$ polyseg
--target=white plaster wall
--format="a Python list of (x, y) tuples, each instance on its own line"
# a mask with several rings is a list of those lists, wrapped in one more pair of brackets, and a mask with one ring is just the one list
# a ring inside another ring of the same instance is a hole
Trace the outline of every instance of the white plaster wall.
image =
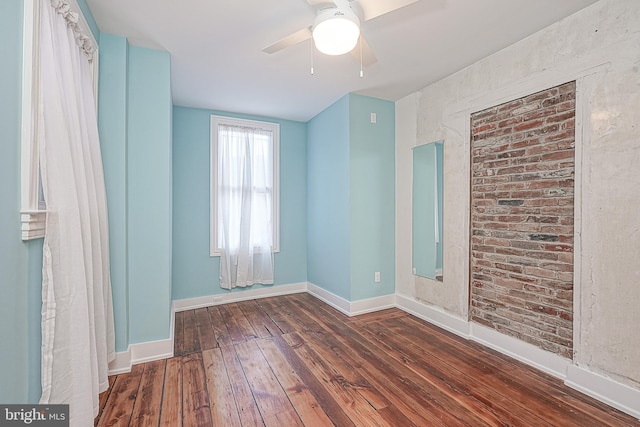
[[(640, 211), (640, 0), (601, 0), (590, 7), (397, 102), (396, 109), (397, 146), (396, 151), (396, 239), (397, 293), (412, 297), (466, 320), (468, 311), (469, 215), (469, 113), (572, 80), (578, 80), (576, 155), (576, 220), (574, 326), (574, 364), (634, 387), (640, 387)], [(442, 283), (411, 275), (411, 148), (417, 145), (444, 138), (444, 251)]]

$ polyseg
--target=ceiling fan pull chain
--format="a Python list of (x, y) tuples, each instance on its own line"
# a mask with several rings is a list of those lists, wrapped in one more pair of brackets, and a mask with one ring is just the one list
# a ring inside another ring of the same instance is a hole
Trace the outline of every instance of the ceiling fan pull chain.
[(360, 33), (359, 39), (360, 57), (360, 78), (362, 78), (364, 77), (363, 68), (363, 55), (362, 40), (362, 36)]
[(310, 55), (311, 63), (310, 74), (313, 75), (314, 75), (314, 46), (313, 39), (311, 39), (310, 46)]

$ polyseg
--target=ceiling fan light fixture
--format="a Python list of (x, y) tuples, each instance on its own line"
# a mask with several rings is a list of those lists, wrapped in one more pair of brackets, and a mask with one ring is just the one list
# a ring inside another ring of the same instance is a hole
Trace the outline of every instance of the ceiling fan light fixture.
[(321, 52), (328, 55), (341, 55), (349, 52), (354, 49), (358, 42), (360, 31), (360, 22), (357, 16), (350, 9), (346, 10), (338, 8), (331, 8), (321, 11), (318, 15), (314, 23), (312, 34), (316, 48)]

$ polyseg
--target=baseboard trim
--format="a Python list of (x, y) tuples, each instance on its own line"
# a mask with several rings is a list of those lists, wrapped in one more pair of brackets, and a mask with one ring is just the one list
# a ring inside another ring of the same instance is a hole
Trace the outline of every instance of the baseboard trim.
[(350, 312), (349, 316), (354, 316), (396, 307), (396, 298), (395, 293), (357, 301), (350, 303)]
[(400, 294), (396, 294), (396, 302), (398, 308), (443, 329), (467, 339), (470, 337), (470, 330), (468, 322), (445, 311), (438, 307), (429, 305), (410, 297)]
[(141, 363), (173, 357), (173, 335), (168, 339), (130, 344), (126, 351), (116, 353), (116, 357), (109, 365), (109, 375), (115, 375), (130, 372), (133, 365)]
[(132, 365), (172, 357), (173, 355), (173, 337), (168, 339), (139, 343), (130, 345), (131, 353), (131, 359)]
[(263, 287), (245, 290), (241, 292), (232, 292), (221, 294), (175, 300), (173, 302), (173, 307), (174, 313), (193, 309), (254, 299), (299, 293), (307, 291), (307, 282), (300, 282), (291, 284)]
[(390, 308), (396, 307), (396, 303), (395, 294), (390, 294), (381, 296), (352, 302), (343, 298), (312, 283), (307, 283), (307, 290), (308, 293), (326, 303), (349, 317)]
[(567, 367), (571, 364), (570, 360), (559, 356), (555, 354), (541, 349), (533, 345), (510, 336), (501, 333), (481, 325), (469, 322), (470, 328), (470, 338), (477, 342), (545, 372), (560, 379), (565, 380), (567, 373)]
[(109, 370), (108, 375), (115, 375), (130, 372), (132, 367), (131, 358), (130, 345), (125, 351), (121, 352), (117, 352), (114, 360), (109, 363)]
[(307, 291), (309, 294), (331, 306), (347, 316), (350, 316), (350, 302), (343, 298), (312, 283), (308, 282), (307, 287)]
[(586, 369), (577, 365), (569, 365), (567, 371), (566, 385), (607, 404), (640, 420), (640, 390), (631, 387)]

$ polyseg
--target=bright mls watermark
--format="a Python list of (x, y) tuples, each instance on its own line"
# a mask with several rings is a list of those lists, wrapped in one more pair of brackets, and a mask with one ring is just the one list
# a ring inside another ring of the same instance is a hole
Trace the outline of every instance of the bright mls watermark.
[(4, 405), (0, 404), (0, 427), (20, 426), (31, 425), (41, 427), (69, 427), (69, 405), (65, 404), (47, 405), (16, 405), (18, 404)]

